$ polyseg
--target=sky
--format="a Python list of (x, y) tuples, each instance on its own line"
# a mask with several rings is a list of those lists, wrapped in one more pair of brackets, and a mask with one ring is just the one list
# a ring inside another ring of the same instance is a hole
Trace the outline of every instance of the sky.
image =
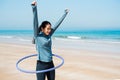
[[(106, 29), (111, 30), (115, 29), (116, 30), (120, 29), (120, 0), (37, 0), (38, 17), (39, 21), (39, 26), (42, 21), (47, 20), (51, 22), (53, 27), (54, 25), (64, 13), (64, 11), (67, 7), (70, 11), (66, 18), (63, 22), (60, 27), (60, 30), (102, 30)], [(31, 5), (30, 5), (33, 0), (0, 0), (0, 30), (5, 29), (10, 30), (14, 29), (21, 30), (25, 29), (32, 30), (33, 28), (33, 18), (32, 9)]]

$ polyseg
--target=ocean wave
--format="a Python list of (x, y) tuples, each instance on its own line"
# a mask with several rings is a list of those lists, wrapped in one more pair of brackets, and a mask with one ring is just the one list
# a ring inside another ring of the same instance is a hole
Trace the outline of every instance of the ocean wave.
[(26, 41), (24, 42), (28, 41), (26, 42), (31, 42), (31, 40), (27, 39), (20, 38), (17, 40), (22, 41)]
[(81, 37), (77, 36), (56, 36), (58, 37), (54, 37), (52, 38), (56, 40), (60, 40), (65, 41), (63, 40), (67, 41), (65, 40), (70, 41), (72, 41), (76, 40), (74, 41), (79, 40), (77, 41), (81, 40)]
[(1, 35), (0, 38), (13, 38), (15, 36), (5, 36)]
[(18, 36), (20, 37), (16, 36), (12, 36), (4, 35), (0, 35), (0, 37), (1, 39), (9, 41), (9, 40), (12, 41), (10, 40), (15, 41), (29, 42), (33, 40), (29, 37), (27, 39), (26, 37), (22, 37)]
[(76, 36), (72, 35), (74, 36), (55, 36), (55, 38), (59, 38), (68, 39), (78, 40), (85, 39), (91, 39), (85, 36)]
[(81, 39), (81, 37), (75, 36), (67, 36), (68, 39)]

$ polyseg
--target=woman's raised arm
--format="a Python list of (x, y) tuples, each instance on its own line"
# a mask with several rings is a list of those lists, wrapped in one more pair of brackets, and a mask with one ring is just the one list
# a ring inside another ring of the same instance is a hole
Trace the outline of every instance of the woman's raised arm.
[(33, 13), (33, 26), (34, 34), (34, 38), (35, 40), (38, 34), (38, 24), (39, 26), (38, 21), (37, 9), (37, 5), (36, 1), (33, 1), (31, 5), (32, 5)]
[(51, 37), (52, 35), (55, 31), (60, 25), (62, 23), (69, 11), (70, 10), (66, 9), (64, 14), (63, 15), (58, 21), (52, 29), (51, 33)]

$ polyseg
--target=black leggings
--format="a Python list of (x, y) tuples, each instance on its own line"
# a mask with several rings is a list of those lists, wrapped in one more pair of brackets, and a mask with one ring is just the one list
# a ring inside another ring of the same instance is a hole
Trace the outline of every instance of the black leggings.
[[(36, 74), (37, 78), (37, 80), (45, 80), (46, 75), (47, 77), (47, 79), (50, 80), (55, 80), (55, 70), (53, 70), (48, 72), (42, 73), (38, 73)], [(55, 67), (54, 66), (53, 61), (49, 62), (42, 62), (38, 60), (37, 61), (36, 71), (44, 70), (47, 69)]]

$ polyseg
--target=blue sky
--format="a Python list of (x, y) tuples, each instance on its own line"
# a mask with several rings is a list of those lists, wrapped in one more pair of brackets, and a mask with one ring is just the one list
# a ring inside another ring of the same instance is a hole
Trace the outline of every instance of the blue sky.
[[(70, 12), (60, 27), (61, 27), (60, 30), (74, 30), (72, 29), (79, 30), (86, 30), (93, 29), (91, 30), (108, 29), (119, 29), (120, 31), (120, 0), (37, 0), (38, 4), (38, 9), (39, 25), (42, 21), (46, 20), (50, 21), (52, 24), (53, 26), (57, 21), (63, 14), (64, 9), (69, 8), (70, 10)], [(33, 18), (31, 5), (30, 5), (33, 0), (1, 0), (0, 3), (0, 29), (33, 29), (32, 26), (33, 21), (32, 23)]]

